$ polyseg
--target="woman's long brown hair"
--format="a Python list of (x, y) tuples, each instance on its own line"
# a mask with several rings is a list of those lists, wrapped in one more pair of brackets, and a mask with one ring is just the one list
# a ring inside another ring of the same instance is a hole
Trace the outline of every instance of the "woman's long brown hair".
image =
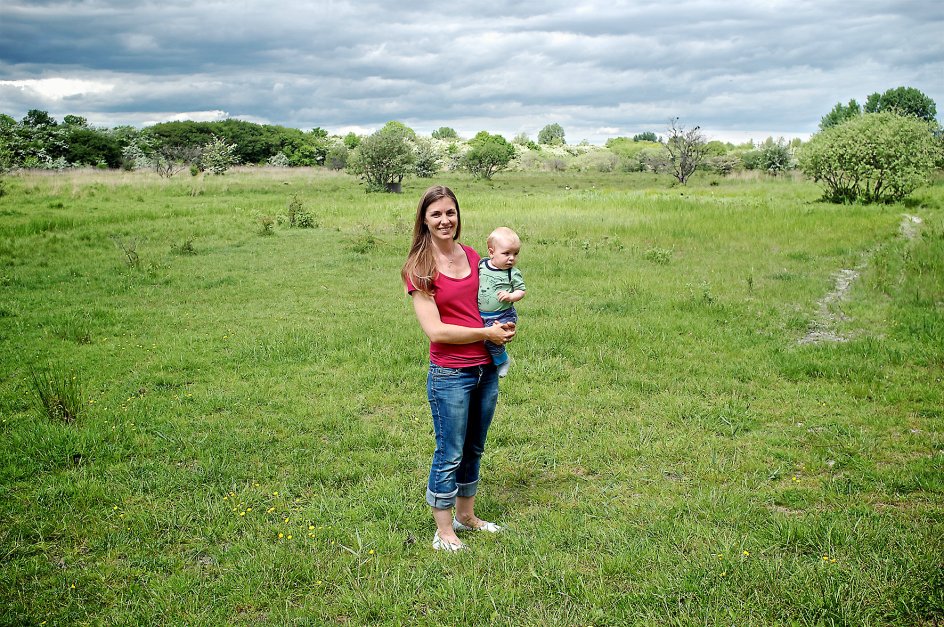
[(458, 201), (452, 190), (445, 186), (437, 185), (428, 188), (420, 200), (417, 209), (413, 232), (412, 242), (408, 256), (401, 272), (402, 278), (411, 282), (415, 288), (429, 295), (433, 295), (435, 291), (433, 283), (437, 275), (435, 260), (433, 253), (430, 233), (425, 221), (425, 214), (429, 205), (443, 198), (450, 198), (456, 206), (456, 230), (453, 240), (459, 239), (461, 229), (461, 220)]

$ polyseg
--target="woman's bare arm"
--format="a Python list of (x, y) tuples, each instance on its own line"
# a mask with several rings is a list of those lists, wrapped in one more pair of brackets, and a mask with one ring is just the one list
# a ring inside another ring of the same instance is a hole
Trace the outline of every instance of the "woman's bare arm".
[(412, 294), (413, 306), (420, 324), (424, 332), (432, 342), (449, 344), (468, 344), (485, 340), (501, 345), (511, 341), (515, 334), (515, 325), (511, 323), (497, 324), (490, 327), (475, 328), (443, 323), (434, 299), (420, 290), (414, 290)]

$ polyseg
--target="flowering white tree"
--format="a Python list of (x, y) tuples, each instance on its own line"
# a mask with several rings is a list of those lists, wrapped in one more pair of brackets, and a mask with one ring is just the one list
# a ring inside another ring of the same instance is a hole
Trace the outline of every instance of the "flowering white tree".
[(238, 159), (235, 153), (237, 146), (235, 143), (229, 143), (224, 139), (215, 135), (212, 140), (203, 146), (200, 161), (203, 169), (215, 175), (223, 175), (229, 168), (238, 163)]

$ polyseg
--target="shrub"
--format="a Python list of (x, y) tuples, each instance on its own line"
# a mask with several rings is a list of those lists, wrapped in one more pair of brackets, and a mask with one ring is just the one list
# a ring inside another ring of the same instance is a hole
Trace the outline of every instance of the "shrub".
[(458, 134), (453, 128), (449, 127), (440, 127), (440, 128), (432, 132), (431, 137), (435, 139), (454, 140), (459, 138)]
[(136, 249), (138, 243), (137, 239), (126, 239), (116, 235), (111, 237), (117, 248), (122, 251), (126, 262), (129, 268), (137, 268), (140, 263), (140, 259)]
[(290, 166), (289, 158), (284, 154), (286, 153), (280, 151), (268, 158), (267, 163), (270, 167), (286, 168)]
[(290, 227), (295, 228), (315, 228), (317, 225), (311, 212), (305, 210), (301, 201), (295, 194), (290, 201), (288, 207), (288, 219)]
[(542, 128), (538, 135), (538, 144), (555, 145), (561, 145), (565, 144), (565, 133), (563, 127), (557, 123), (551, 123)]
[(338, 171), (347, 167), (350, 155), (350, 148), (344, 143), (343, 143), (333, 145), (327, 154), (325, 162), (326, 167)]
[(185, 237), (179, 244), (172, 245), (171, 248), (172, 252), (179, 255), (196, 255), (197, 253), (193, 243), (195, 238), (193, 235)]
[(237, 164), (238, 160), (236, 153), (237, 145), (234, 143), (229, 143), (224, 139), (220, 137), (214, 136), (212, 140), (203, 146), (200, 161), (204, 170), (216, 175), (222, 175), (231, 167)]
[(723, 176), (727, 176), (736, 170), (741, 161), (736, 155), (730, 154), (709, 157), (707, 161), (707, 165), (710, 170)]
[(893, 202), (901, 199), (928, 181), (934, 167), (937, 154), (934, 137), (928, 123), (914, 117), (905, 117), (889, 112), (860, 115), (838, 125), (830, 127), (814, 135), (801, 151), (800, 166), (804, 173), (824, 185), (826, 199), (832, 202)]
[(515, 154), (514, 146), (499, 134), (492, 135), (485, 131), (481, 131), (473, 139), (468, 142), (470, 147), (464, 158), (464, 166), (474, 175), (482, 178), (489, 179), (496, 173), (506, 168)]
[(647, 260), (661, 265), (665, 265), (671, 262), (673, 251), (672, 249), (668, 249), (655, 247), (647, 249), (643, 254), (643, 257)]
[(260, 227), (259, 234), (265, 236), (269, 236), (274, 234), (275, 217), (268, 215), (260, 215), (258, 218), (258, 222)]
[(363, 139), (355, 150), (347, 166), (352, 174), (360, 176), (365, 182), (368, 192), (379, 191), (396, 191), (403, 178), (412, 171), (416, 158), (414, 143), (416, 133), (400, 122), (390, 121), (383, 128)]
[(416, 160), (414, 166), (414, 174), (420, 178), (429, 178), (438, 173), (441, 168), (441, 155), (431, 141), (419, 138), (416, 139)]
[(771, 174), (779, 174), (792, 167), (792, 154), (788, 145), (783, 138), (779, 138), (776, 142), (769, 138), (760, 148), (760, 166)]

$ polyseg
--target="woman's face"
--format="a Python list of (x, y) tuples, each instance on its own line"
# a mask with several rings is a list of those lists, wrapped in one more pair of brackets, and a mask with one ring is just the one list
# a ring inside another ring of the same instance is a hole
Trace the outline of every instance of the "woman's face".
[(448, 197), (444, 197), (435, 201), (428, 206), (425, 213), (424, 221), (434, 240), (450, 241), (454, 239), (459, 223), (459, 216), (454, 202)]

